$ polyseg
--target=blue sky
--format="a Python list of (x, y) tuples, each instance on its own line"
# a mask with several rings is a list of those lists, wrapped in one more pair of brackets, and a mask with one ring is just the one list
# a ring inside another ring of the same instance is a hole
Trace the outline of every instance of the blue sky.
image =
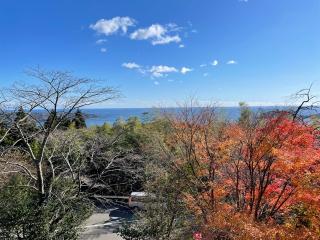
[(287, 102), (291, 94), (314, 83), (313, 92), (320, 93), (320, 0), (143, 0), (118, 0), (114, 1), (92, 0), (19, 1), (15, 0), (0, 0), (0, 85), (4, 87), (21, 80), (30, 81), (22, 72), (29, 67), (40, 66), (47, 69), (69, 70), (78, 76), (84, 76), (106, 81), (109, 85), (118, 87), (125, 97), (105, 106), (112, 107), (148, 107), (162, 105), (171, 106), (192, 96), (197, 97), (200, 102), (218, 102), (222, 105), (235, 105), (240, 101), (245, 101), (253, 105), (269, 105)]

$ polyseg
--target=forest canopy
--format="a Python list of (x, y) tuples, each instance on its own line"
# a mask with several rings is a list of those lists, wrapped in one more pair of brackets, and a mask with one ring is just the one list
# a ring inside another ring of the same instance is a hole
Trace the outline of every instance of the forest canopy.
[[(39, 81), (36, 85), (18, 84), (4, 92), (1, 108), (0, 143), (0, 239), (78, 239), (84, 221), (91, 215), (93, 208), (109, 201), (104, 196), (116, 195), (127, 196), (134, 191), (143, 191), (149, 193), (150, 198), (146, 201), (144, 210), (135, 212), (135, 220), (120, 228), (120, 235), (126, 239), (190, 239), (196, 233), (201, 235), (203, 239), (320, 239), (320, 136), (318, 116), (307, 117), (299, 113), (310, 106), (307, 100), (293, 110), (277, 110), (266, 112), (252, 112), (246, 103), (240, 103), (241, 113), (239, 119), (232, 121), (221, 117), (214, 106), (201, 106), (194, 102), (187, 103), (174, 112), (162, 110), (154, 117), (143, 121), (135, 117), (100, 126), (87, 126), (82, 108), (117, 98), (120, 94), (112, 87), (100, 85), (91, 79), (75, 77), (67, 72), (33, 69), (28, 74)], [(309, 97), (310, 91), (299, 92), (299, 97)], [(34, 111), (40, 109), (45, 112), (45, 119)]]

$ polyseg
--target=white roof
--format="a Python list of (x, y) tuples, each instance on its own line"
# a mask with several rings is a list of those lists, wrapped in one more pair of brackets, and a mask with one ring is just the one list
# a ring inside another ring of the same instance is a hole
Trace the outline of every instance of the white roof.
[(145, 192), (133, 192), (132, 191), (131, 196), (142, 197), (148, 196), (149, 195)]

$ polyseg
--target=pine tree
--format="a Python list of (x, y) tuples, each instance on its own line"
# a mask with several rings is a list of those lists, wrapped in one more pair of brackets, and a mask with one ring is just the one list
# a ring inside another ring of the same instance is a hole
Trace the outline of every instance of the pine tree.
[(239, 120), (240, 125), (245, 125), (249, 123), (252, 116), (252, 113), (248, 105), (244, 102), (240, 102), (239, 104), (240, 110), (240, 116), (238, 122)]
[(53, 128), (55, 128), (58, 122), (60, 122), (58, 129), (66, 129), (70, 127), (71, 123), (70, 119), (63, 119), (60, 123), (61, 116), (58, 115), (58, 112), (55, 112), (53, 109), (48, 116), (47, 120), (45, 121), (44, 126), (46, 129), (50, 127)]
[(77, 110), (74, 117), (72, 121), (72, 123), (74, 123), (76, 129), (85, 128), (86, 128), (86, 125), (85, 118), (82, 113), (78, 108)]
[(26, 116), (26, 114), (22, 106), (20, 106), (17, 112), (14, 120), (16, 123), (22, 119)]
[[(15, 115), (14, 122), (15, 124), (13, 128), (11, 129), (9, 137), (12, 139), (10, 140), (16, 141), (21, 138), (21, 136), (19, 128), (16, 126), (18, 125), (24, 133), (24, 134), (28, 134), (36, 131), (37, 127), (36, 122), (30, 117), (26, 114), (22, 106), (20, 106)], [(19, 145), (21, 144), (16, 144)]]

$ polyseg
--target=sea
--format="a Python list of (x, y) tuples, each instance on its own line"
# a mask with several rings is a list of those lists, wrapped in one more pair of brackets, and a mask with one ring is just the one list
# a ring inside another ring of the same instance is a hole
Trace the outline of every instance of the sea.
[[(86, 122), (87, 126), (102, 125), (106, 123), (112, 124), (119, 119), (126, 120), (131, 117), (136, 117), (140, 119), (140, 120), (144, 122), (152, 119), (163, 112), (163, 111), (176, 112), (180, 110), (179, 108), (168, 108), (164, 109), (152, 108), (100, 108), (98, 109), (82, 109), (82, 113), (83, 112), (86, 118)], [(223, 118), (233, 121), (238, 119), (240, 115), (240, 107), (218, 107), (214, 109), (216, 113)], [(271, 106), (265, 107), (250, 107), (251, 112), (264, 112), (276, 110), (283, 110), (285, 107)]]

